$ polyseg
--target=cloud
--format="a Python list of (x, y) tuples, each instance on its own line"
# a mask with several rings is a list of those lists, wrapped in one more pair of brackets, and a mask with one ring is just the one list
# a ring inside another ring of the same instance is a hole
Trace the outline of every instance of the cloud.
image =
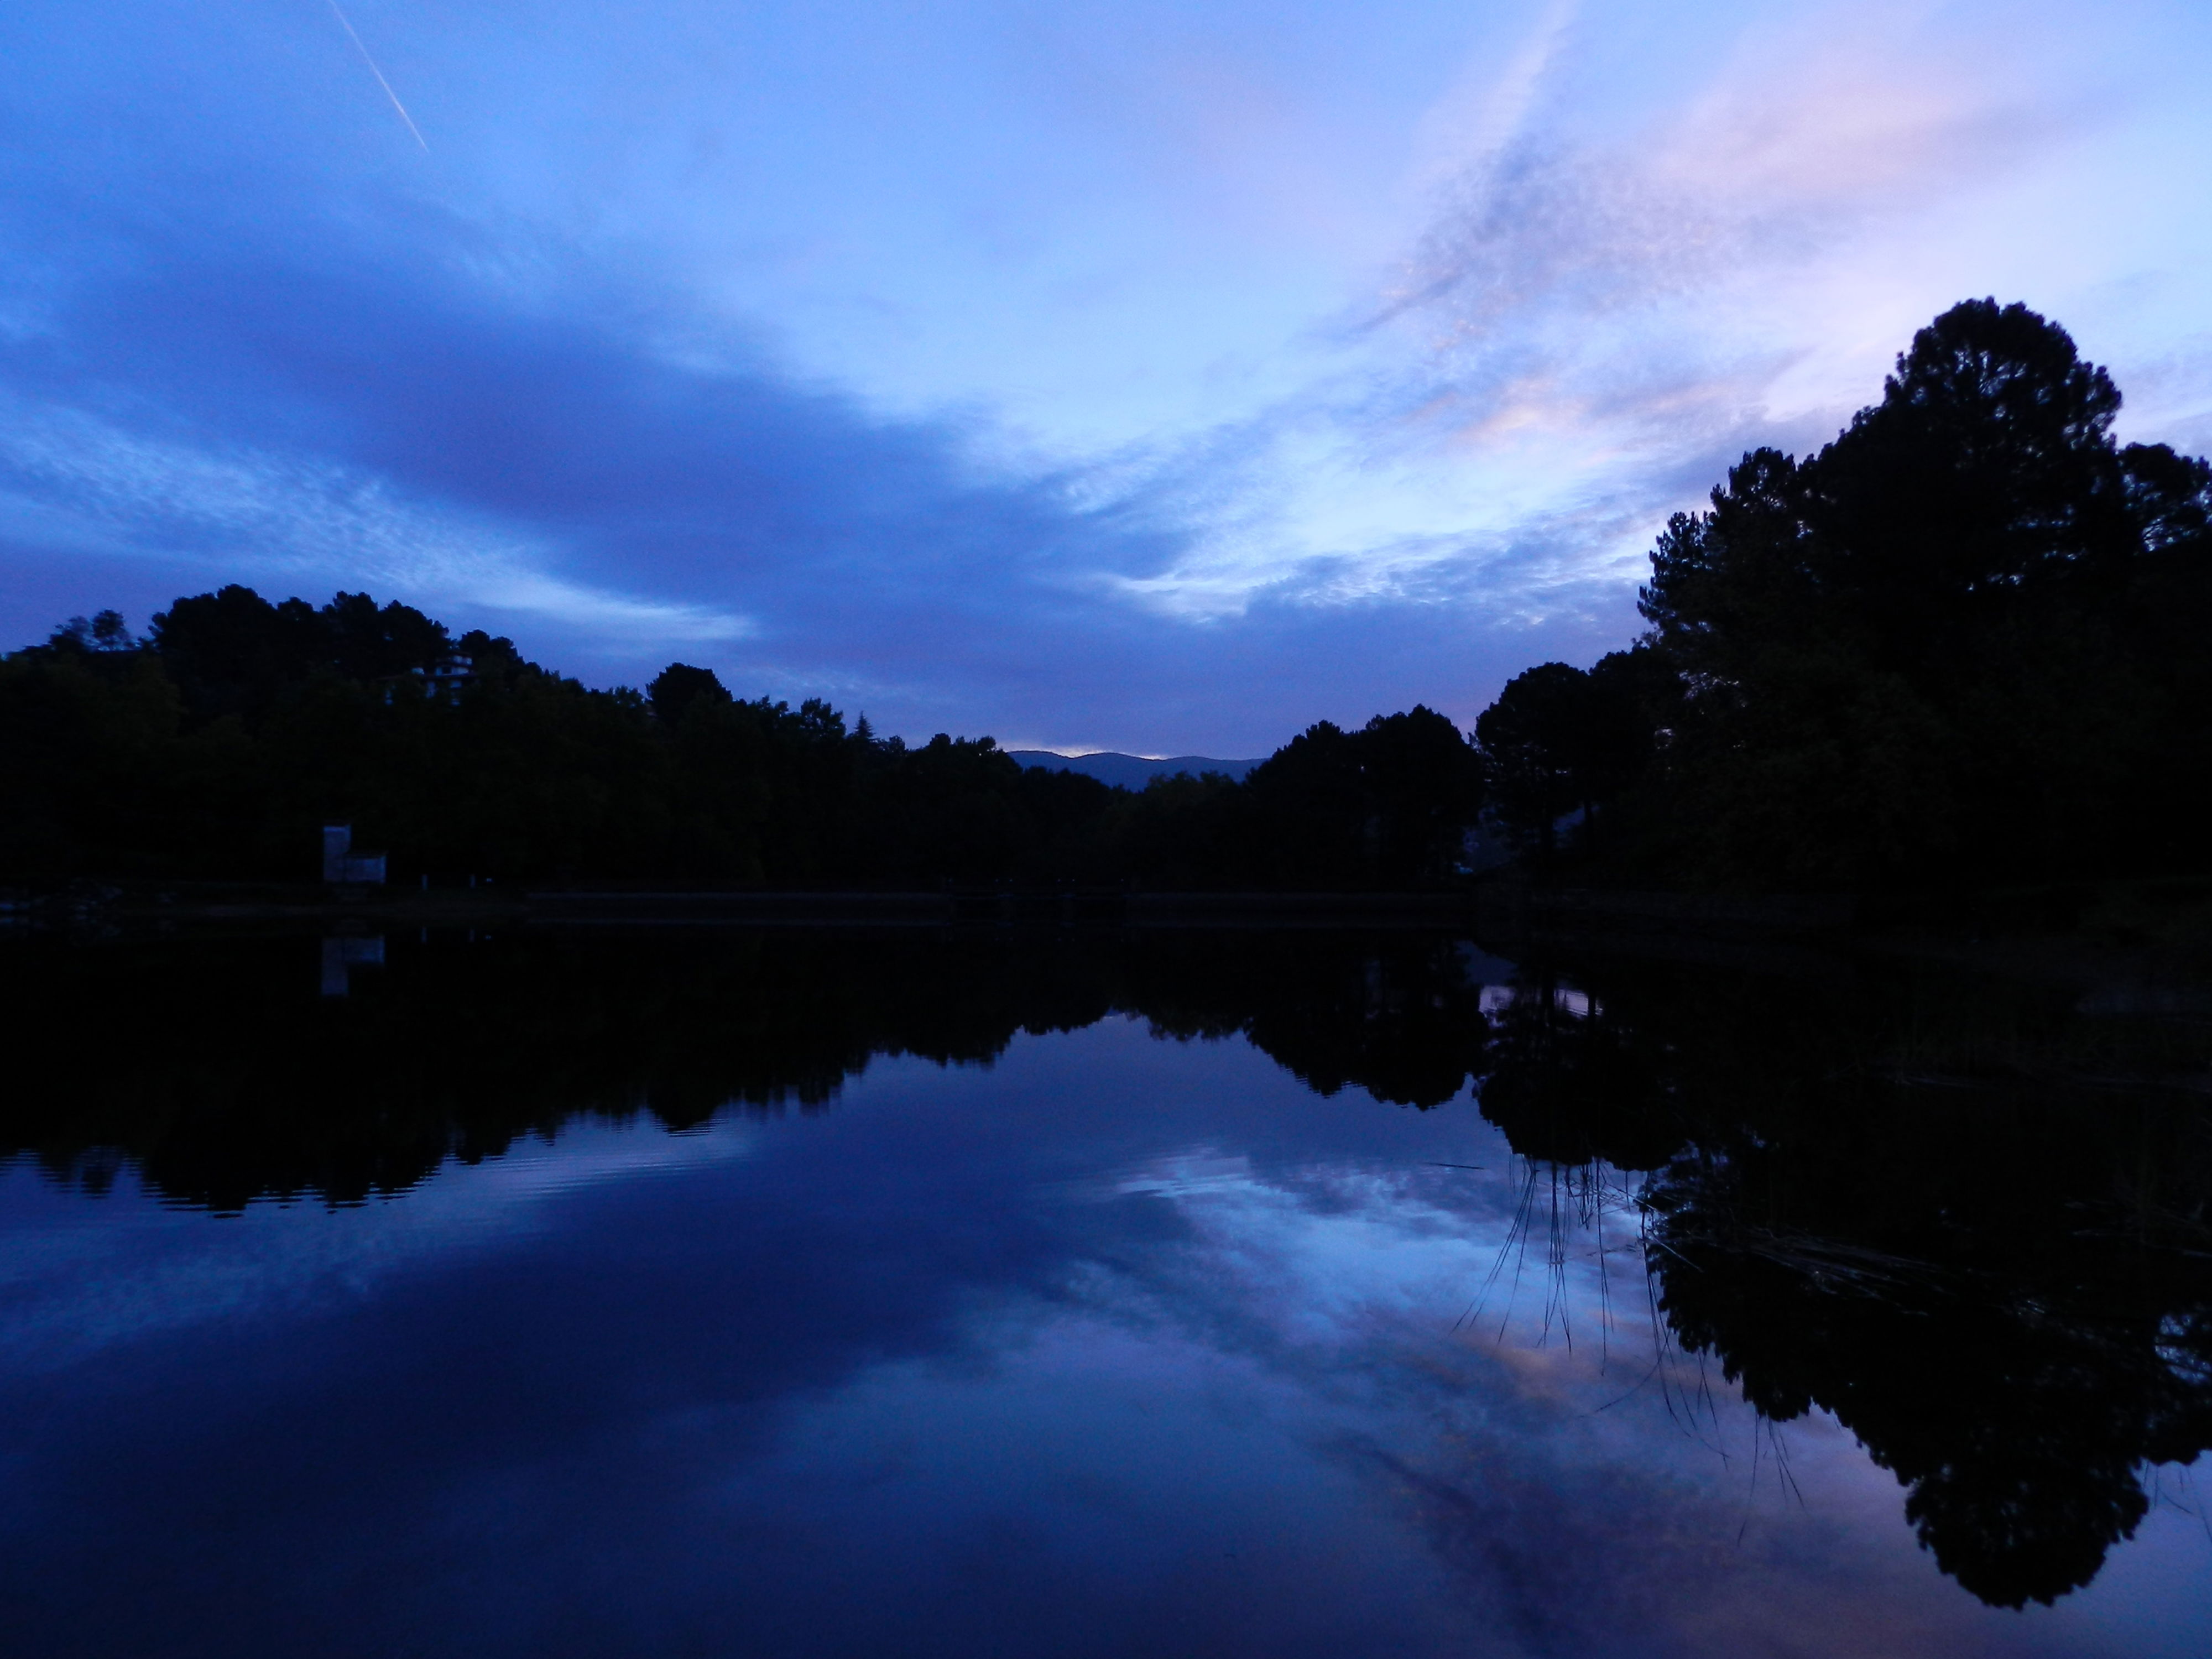
[[(687, 153), (693, 133), (617, 76), (589, 79), (590, 9), (544, 15), (532, 49), (567, 51), (543, 85), (504, 58), (473, 103), (469, 56), (487, 44), (371, 32), (431, 138), (422, 155), (368, 88), (327, 15), (218, 44), (169, 20), (10, 26), (32, 68), (0, 118), (0, 625), (18, 641), (82, 611), (239, 580), (315, 593), (371, 585), (607, 683), (682, 655), (751, 690), (825, 696), (910, 735), (987, 729), (1003, 740), (1148, 750), (1261, 753), (1312, 719), (1357, 720), (1419, 700), (1467, 720), (1528, 662), (1589, 659), (1634, 631), (1633, 590), (1651, 534), (1751, 443), (1820, 441), (1877, 387), (1890, 356), (1929, 315), (2048, 264), (2064, 182), (2090, 141), (2118, 130), (2105, 70), (2070, 73), (2087, 27), (2049, 18), (1994, 46), (1987, 15), (1893, 8), (1825, 9), (1747, 26), (1721, 13), (1662, 28), (1633, 5), (1561, 3), (1492, 55), (1423, 125), (1402, 258), (1265, 355), (1257, 334), (1204, 331), (1236, 295), (1194, 289), (1187, 308), (1131, 299), (1169, 283), (1181, 221), (1124, 196), (1024, 198), (1053, 180), (1155, 178), (1147, 166), (1043, 169), (1018, 189), (984, 165), (1020, 144), (1105, 143), (1100, 110), (1066, 118), (1024, 93), (1019, 117), (903, 109), (955, 178), (884, 159), (796, 102), (749, 138), (704, 68), (678, 76), (682, 121), (714, 115), (716, 140), (744, 153), (678, 188), (641, 159)], [(1163, 395), (1086, 453), (1019, 426), (1022, 398), (975, 390), (1224, 352), (1219, 396)], [(1347, 121), (1287, 58), (1240, 68), (1233, 30), (1208, 47), (1190, 107), (1204, 114), (1216, 84), (1270, 89), (1268, 133)], [(863, 303), (950, 334), (872, 383), (864, 349), (826, 350), (821, 319)], [(1029, 253), (960, 266), (928, 216), (983, 200)], [(1304, 163), (1227, 134), (1224, 175), (1297, 216)], [(2176, 432), (2203, 427), (2203, 349), (2161, 343), (2158, 405)], [(816, 233), (842, 237), (838, 275), (817, 293), (791, 251)], [(748, 71), (763, 99), (803, 35), (763, 34)], [(999, 349), (1005, 361), (920, 393), (918, 364)], [(1073, 272), (1097, 271), (1127, 305), (1086, 308)], [(680, 33), (638, 47), (638, 63), (672, 65)], [(2098, 256), (2105, 294), (2134, 252)]]
[(301, 214), (279, 238), (146, 238), (126, 270), (82, 274), (34, 337), (0, 349), (0, 483), (15, 500), (14, 539), (161, 557), (270, 580), (373, 583), (415, 599), (536, 615), (592, 630), (607, 645), (766, 637), (785, 651), (834, 617), (876, 629), (917, 606), (988, 608), (993, 590), (1024, 577), (1048, 592), (1054, 564), (1127, 561), (1133, 544), (1055, 500), (1049, 484), (979, 484), (963, 477), (958, 430), (878, 422), (835, 394), (805, 389), (759, 362), (710, 369), (670, 360), (654, 336), (658, 319), (635, 295), (588, 293), (589, 270), (565, 272), (571, 288), (527, 310), (458, 267), (456, 237), (395, 252), (389, 240)]
[(1561, 3), (1538, 13), (1486, 85), (1463, 85), (1431, 113), (1425, 177), (1429, 217), (1365, 305), (1347, 308), (1334, 327), (1336, 362), (1296, 393), (1158, 458), (1133, 496), (1188, 532), (1176, 558), (1114, 589), (1164, 614), (1218, 623), (1261, 605), (1453, 606), (1489, 627), (1553, 628), (1604, 615), (1621, 643), (1635, 624), (1627, 602), (1665, 514), (1698, 500), (1742, 450), (1761, 443), (1814, 447), (1877, 392), (1882, 371), (1917, 325), (1983, 280), (1902, 272), (1934, 220), (2036, 173), (2094, 125), (2094, 101), (1991, 51), (1964, 55), (1908, 9), (1815, 12), (1785, 27), (1745, 30), (1662, 97), (1643, 94), (1632, 116), (1602, 118), (1601, 59), (1625, 18)]
[(644, 600), (563, 580), (538, 568), (540, 550), (495, 526), (401, 499), (386, 478), (335, 461), (241, 448), (216, 453), (131, 432), (80, 410), (0, 398), (0, 526), (11, 522), (18, 537), (126, 556), (142, 548), (191, 556), (216, 579), (323, 581), (334, 573), (392, 596), (445, 600), (596, 628), (617, 636), (667, 640), (729, 640), (752, 631), (747, 618), (689, 605)]
[(1823, 35), (1787, 63), (1750, 55), (1684, 106), (1615, 143), (1574, 144), (1539, 126), (1476, 158), (1444, 191), (1446, 200), (1384, 313), (1439, 308), (1453, 344), (1473, 348), (1494, 339), (1531, 309), (1559, 306), (1585, 316), (1650, 307), (1708, 294), (1714, 285), (1762, 288), (1778, 269), (1801, 268), (1847, 240), (2033, 158), (2038, 148), (2064, 135), (2067, 123), (2046, 107), (2007, 101), (1990, 88), (1909, 69), (1904, 50), (1881, 57)]
[(2027, 73), (2017, 53), (1977, 27), (1971, 43), (1946, 38), (1917, 7), (1819, 8), (1784, 27), (1747, 29), (1696, 83), (1618, 128), (1594, 124), (1575, 101), (1589, 96), (1562, 28), (1544, 35), (1545, 52), (1510, 70), (1495, 96), (1510, 112), (1478, 130), (1462, 163), (1438, 183), (1437, 210), (1380, 314), (1422, 311), (1455, 343), (1472, 346), (1500, 335), (1532, 309), (1559, 307), (1584, 316), (1650, 309), (1723, 289), (1765, 291), (1778, 276), (1893, 235), (1917, 215), (2033, 166), (2100, 118), (2096, 100), (2045, 74)]
[(1003, 739), (1264, 751), (1314, 718), (1351, 720), (1422, 699), (1472, 718), (1483, 675), (1466, 664), (1480, 630), (1433, 614), (1486, 603), (1473, 586), (1403, 573), (1277, 559), (1210, 618), (1143, 599), (1188, 554), (1211, 490), (1216, 525), (1237, 511), (1231, 437), (1152, 471), (1074, 466), (1012, 473), (980, 463), (973, 416), (889, 419), (778, 364), (759, 343), (725, 329), (705, 350), (686, 307), (568, 248), (514, 240), (488, 263), (478, 228), (403, 202), (343, 216), (282, 201), (264, 204), (262, 228), (132, 225), (125, 258), (85, 265), (47, 295), (38, 326), (0, 344), (0, 532), (20, 568), (94, 557), (101, 572), (133, 561), (187, 586), (239, 579), (309, 593), (370, 586), (465, 624), (500, 627), (592, 678), (641, 678), (679, 652), (775, 695), (826, 695), (891, 730), (989, 729)]
[(1426, 222), (1367, 303), (1338, 319), (1341, 365), (1305, 389), (1171, 459), (1151, 482), (1192, 532), (1177, 559), (1121, 589), (1166, 613), (1218, 619), (1256, 605), (1462, 607), (1494, 629), (1514, 624), (1568, 639), (1604, 617), (1620, 643), (1634, 625), (1627, 604), (1652, 535), (1668, 511), (1695, 503), (1746, 447), (1814, 448), (1876, 393), (1891, 356), (1938, 309), (1988, 288), (2045, 234), (2042, 221), (2022, 221), (1963, 246), (1945, 228), (2010, 191), (2051, 198), (2055, 173), (2115, 118), (2092, 72), (2058, 74), (2057, 58), (2088, 56), (2066, 30), (2054, 30), (2037, 57), (1990, 43), (1986, 18), (1959, 25), (1911, 7), (1826, 8), (1778, 26), (1744, 27), (1693, 64), (1607, 63), (1634, 18), (1561, 3), (1539, 14), (1486, 87), (1462, 87), (1431, 114)]

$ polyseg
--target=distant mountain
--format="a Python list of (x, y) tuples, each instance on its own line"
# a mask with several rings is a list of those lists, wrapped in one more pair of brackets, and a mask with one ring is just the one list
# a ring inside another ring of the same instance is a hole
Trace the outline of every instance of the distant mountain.
[(1011, 757), (1025, 767), (1034, 766), (1082, 773), (1109, 784), (1141, 791), (1152, 778), (1184, 772), (1195, 775), (1207, 772), (1221, 773), (1239, 781), (1260, 762), (1256, 759), (1223, 759), (1197, 756), (1152, 758), (1106, 750), (1070, 757), (1044, 750), (1008, 750)]

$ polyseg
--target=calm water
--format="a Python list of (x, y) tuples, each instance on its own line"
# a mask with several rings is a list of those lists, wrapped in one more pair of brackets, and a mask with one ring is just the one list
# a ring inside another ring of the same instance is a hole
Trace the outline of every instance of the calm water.
[(11, 1038), (0, 1166), (0, 1628), (20, 1655), (2203, 1654), (2212, 1643), (2212, 1536), (2192, 1459), (2212, 1441), (2212, 1300), (2203, 1010), (2187, 997), (1822, 962), (1516, 963), (1466, 941), (1286, 934), (1031, 935), (805, 933), (9, 946), (0, 957)]

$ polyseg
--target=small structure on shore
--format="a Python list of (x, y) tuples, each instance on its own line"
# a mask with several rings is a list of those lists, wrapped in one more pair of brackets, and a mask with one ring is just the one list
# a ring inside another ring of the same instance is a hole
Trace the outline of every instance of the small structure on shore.
[(463, 653), (448, 653), (427, 666), (417, 666), (401, 672), (383, 676), (374, 683), (380, 689), (381, 700), (387, 707), (394, 702), (401, 685), (416, 685), (430, 700), (458, 705), (467, 686), (475, 681), (472, 657)]
[(386, 879), (386, 854), (356, 852), (351, 847), (352, 828), (350, 824), (325, 824), (323, 828), (323, 881), (331, 884), (383, 884)]

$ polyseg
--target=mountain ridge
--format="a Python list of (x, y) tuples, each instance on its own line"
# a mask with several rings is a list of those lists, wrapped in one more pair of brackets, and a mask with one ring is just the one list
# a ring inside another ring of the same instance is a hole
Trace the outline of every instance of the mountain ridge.
[(1185, 773), (1195, 775), (1206, 772), (1220, 773), (1239, 781), (1254, 767), (1261, 763), (1259, 759), (1226, 759), (1192, 755), (1156, 758), (1112, 751), (1096, 751), (1073, 756), (1038, 750), (1009, 750), (1005, 752), (1024, 766), (1079, 772), (1107, 783), (1136, 790), (1142, 790), (1154, 777)]

